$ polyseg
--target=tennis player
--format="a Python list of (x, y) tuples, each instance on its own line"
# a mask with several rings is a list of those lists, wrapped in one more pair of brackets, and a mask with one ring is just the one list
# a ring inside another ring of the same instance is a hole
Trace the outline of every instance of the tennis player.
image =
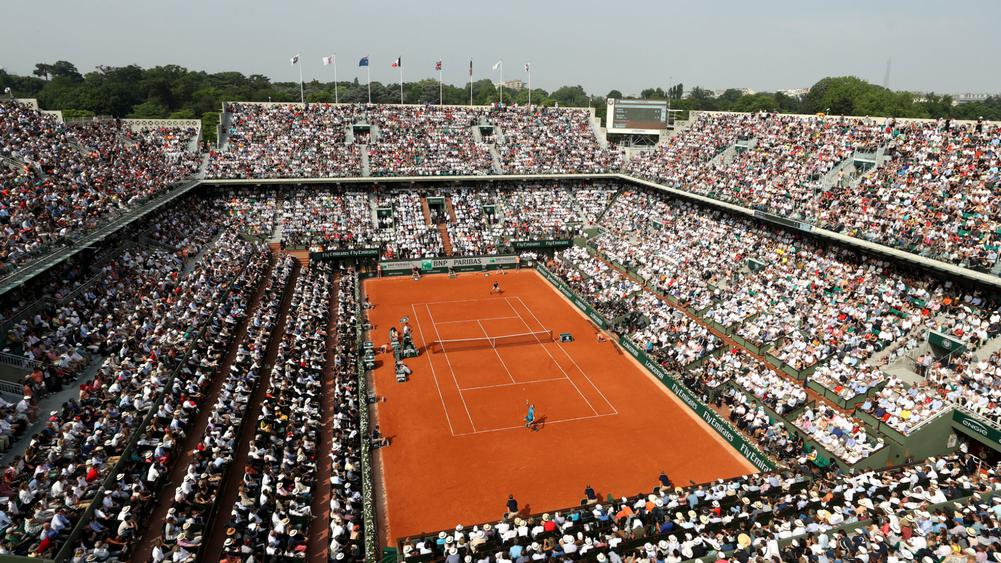
[[(527, 413), (525, 417), (525, 427), (535, 431), (535, 409), (534, 404), (529, 404), (528, 407)], [(525, 402), (528, 403), (528, 401)]]
[(495, 294), (493, 293), (501, 294), (502, 292), (498, 281), (494, 281), (492, 287), (490, 291), (490, 294)]

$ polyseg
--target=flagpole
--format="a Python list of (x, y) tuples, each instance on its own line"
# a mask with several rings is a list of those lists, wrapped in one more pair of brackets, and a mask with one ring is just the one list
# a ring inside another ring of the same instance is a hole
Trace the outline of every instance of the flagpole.
[(400, 80), (400, 104), (402, 105), (404, 104), (403, 81), (403, 73), (402, 60), (400, 66), (399, 64)]
[(472, 61), (470, 61), (469, 74), (469, 86), (470, 98), (469, 105), (472, 106), (473, 104), (473, 82), (472, 65)]
[(370, 64), (367, 64), (366, 67), (367, 72), (368, 94), (368, 104), (372, 104), (371, 97), (371, 85), (370, 68)]
[(532, 88), (531, 85), (531, 63), (529, 63), (528, 68), (528, 104), (529, 112), (531, 112), (531, 106), (532, 108), (531, 99)]
[(501, 59), (500, 64), (500, 87), (499, 91), (500, 95), (500, 105), (502, 108), (503, 104), (503, 62)]
[(338, 91), (337, 78), (337, 63), (336, 54), (334, 54), (333, 67), (334, 65), (334, 76), (335, 98), (335, 104), (339, 103)]
[(443, 105), (443, 83), (442, 70), (439, 66), (439, 90), (440, 98), (439, 105)]
[(304, 93), (303, 82), (302, 63), (301, 56), (297, 55), (298, 61), (299, 70), (300, 78), (300, 88), (301, 102), (304, 106)]

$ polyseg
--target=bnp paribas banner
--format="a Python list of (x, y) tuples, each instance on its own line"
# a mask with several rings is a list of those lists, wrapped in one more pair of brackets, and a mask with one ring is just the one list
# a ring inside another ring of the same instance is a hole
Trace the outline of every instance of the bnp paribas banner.
[(479, 256), (456, 258), (445, 258), (381, 261), (380, 266), (384, 275), (401, 275), (411, 273), (415, 267), (422, 273), (435, 273), (444, 272), (450, 269), (457, 272), (477, 271), (516, 268), (519, 262), (519, 257), (511, 255), (503, 256)]

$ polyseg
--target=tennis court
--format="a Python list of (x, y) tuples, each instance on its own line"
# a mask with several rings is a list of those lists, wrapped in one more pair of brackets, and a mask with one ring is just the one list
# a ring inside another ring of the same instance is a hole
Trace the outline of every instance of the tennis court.
[(487, 298), (440, 301), (414, 304), (411, 322), (416, 328), (415, 345), (427, 352), (426, 358), (441, 395), (442, 407), (453, 436), (508, 430), (524, 430), (522, 421), (529, 403), (545, 406), (545, 424), (554, 424), (605, 416), (615, 416), (617, 411), (567, 349), (567, 345), (554, 341), (552, 331), (545, 326), (520, 297), (501, 294)]
[[(375, 307), (368, 312), (374, 327), (370, 337), (377, 347), (387, 343), (390, 328), (408, 324), (420, 356), (405, 360), (413, 372), (408, 383), (396, 383), (392, 354), (379, 354), (373, 378), (375, 392), (386, 399), (373, 405), (376, 422), (392, 444), (376, 451), (376, 482), (384, 491), (380, 508), (380, 535), (389, 540), (425, 531), (500, 518), (507, 495), (513, 493), (526, 513), (554, 510), (578, 504), (584, 486), (590, 484), (602, 497), (630, 495), (653, 487), (662, 469), (678, 483), (704, 482), (753, 472), (753, 467), (612, 342), (597, 342), (597, 328), (533, 270), (502, 274), (462, 274), (452, 280), (445, 275), (426, 276), (418, 281), (402, 277), (367, 280), (364, 289)], [(528, 402), (534, 404), (539, 425), (535, 433), (523, 427)], [(559, 333), (571, 332), (575, 342), (559, 342)], [(490, 294), (492, 282), (498, 281), (504, 293)]]

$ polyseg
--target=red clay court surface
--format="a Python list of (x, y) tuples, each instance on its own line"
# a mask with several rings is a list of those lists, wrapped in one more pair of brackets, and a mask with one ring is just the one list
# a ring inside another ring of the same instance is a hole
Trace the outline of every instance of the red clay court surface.
[[(401, 277), (365, 281), (365, 290), (375, 307), (370, 311), (375, 347), (388, 343), (388, 329), (408, 317), (420, 356), (406, 361), (413, 373), (408, 383), (396, 383), (391, 354), (378, 354), (374, 391), (387, 399), (374, 408), (382, 433), (393, 440), (391, 446), (376, 451), (381, 461), (384, 500), (380, 516), (382, 538), (389, 541), (419, 533), (501, 518), (508, 493), (513, 493), (526, 514), (577, 506), (589, 482), (600, 497), (633, 495), (653, 488), (662, 469), (678, 484), (700, 483), (754, 472), (754, 468), (634, 361), (611, 342), (597, 343), (595, 327), (533, 270), (504, 273), (464, 274), (452, 280), (445, 275), (426, 276), (418, 281)], [(576, 342), (564, 343), (527, 338), (494, 347), (445, 345), (443, 350), (423, 351), (432, 341), (545, 331), (573, 333)], [(541, 426), (536, 433), (523, 427), (527, 401), (534, 403)], [(493, 281), (500, 281), (503, 294), (489, 294)]]

